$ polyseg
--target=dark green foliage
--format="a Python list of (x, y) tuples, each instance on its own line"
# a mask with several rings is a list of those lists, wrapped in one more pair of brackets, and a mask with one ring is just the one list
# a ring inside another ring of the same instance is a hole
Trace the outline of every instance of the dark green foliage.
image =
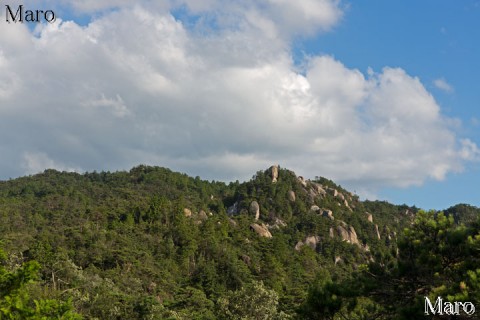
[[(379, 202), (363, 202), (330, 180), (318, 177), (315, 181), (328, 191), (325, 196), (315, 191), (315, 185), (309, 180), (304, 186), (293, 172), (280, 168), (277, 183), (272, 183), (269, 171), (259, 171), (250, 181), (243, 183), (208, 182), (162, 168), (141, 165), (127, 172), (98, 172), (79, 174), (48, 170), (38, 175), (0, 182), (0, 237), (8, 254), (0, 268), (4, 274), (19, 274), (24, 271), (23, 276), (2, 278), (2, 288), (22, 288), (17, 296), (33, 311), (71, 313), (70, 305), (87, 319), (235, 319), (258, 319), (256, 311), (271, 315), (267, 319), (285, 319), (290, 317), (302, 319), (388, 319), (407, 310), (393, 308), (389, 305), (400, 298), (395, 293), (406, 294), (418, 289), (412, 279), (424, 284), (426, 294), (441, 293), (457, 299), (479, 299), (478, 241), (472, 218), (458, 219), (465, 227), (457, 228), (453, 221), (438, 214), (425, 220), (410, 226), (419, 209)], [(335, 232), (339, 226), (354, 227), (360, 244), (352, 244), (342, 240)], [(476, 207), (459, 206), (447, 211), (455, 217), (473, 217)], [(273, 238), (261, 237), (249, 228), (253, 223), (268, 225)], [(248, 209), (252, 201), (258, 201), (261, 218), (257, 222)], [(317, 245), (305, 244), (296, 249), (296, 245), (308, 237), (318, 239)], [(323, 209), (332, 211), (335, 219), (331, 220), (321, 215)], [(417, 303), (418, 295), (412, 294), (405, 302)], [(374, 215), (374, 223), (367, 221), (366, 211)], [(235, 204), (237, 211), (227, 215), (227, 209)], [(333, 189), (341, 193), (345, 200), (333, 196)], [(377, 239), (374, 224), (379, 226), (381, 239)], [(34, 286), (26, 284), (31, 280), (38, 280)], [(293, 190), (295, 202), (288, 198)], [(312, 206), (319, 206), (320, 211), (311, 210)], [(399, 278), (403, 288), (396, 283)]]

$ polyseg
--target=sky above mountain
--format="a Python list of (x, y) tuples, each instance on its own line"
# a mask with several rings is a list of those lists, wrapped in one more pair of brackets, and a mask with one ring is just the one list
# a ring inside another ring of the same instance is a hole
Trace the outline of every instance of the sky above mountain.
[(139, 164), (159, 165), (207, 179), (228, 181), (247, 180), (257, 171), (278, 164), (308, 178), (325, 176), (364, 197), (439, 209), (463, 202), (479, 206), (480, 154), (480, 78), (480, 1), (393, 1), (277, 0), (260, 1), (180, 0), (163, 1), (63, 0), (61, 1), (22, 1), (25, 10), (53, 10), (57, 18), (54, 23), (7, 23), (6, 5), (16, 10), (20, 1), (5, 1), (0, 10), (0, 180), (40, 172), (47, 168), (78, 171), (125, 170)]

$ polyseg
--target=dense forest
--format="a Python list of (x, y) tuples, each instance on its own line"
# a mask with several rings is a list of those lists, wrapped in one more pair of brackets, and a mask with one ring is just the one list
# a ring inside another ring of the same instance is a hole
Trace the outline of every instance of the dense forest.
[(440, 212), (377, 201), (360, 201), (359, 197), (322, 176), (308, 181), (286, 169), (275, 166), (255, 174), (250, 181), (229, 183), (206, 181), (163, 168), (140, 165), (127, 172), (96, 172), (81, 174), (47, 170), (40, 174), (0, 182), (0, 319), (478, 319), (479, 311), (470, 314), (461, 308), (456, 315), (425, 315), (425, 296), (434, 303), (441, 296), (446, 306), (455, 302), (469, 302), (480, 308), (480, 209), (463, 203)]

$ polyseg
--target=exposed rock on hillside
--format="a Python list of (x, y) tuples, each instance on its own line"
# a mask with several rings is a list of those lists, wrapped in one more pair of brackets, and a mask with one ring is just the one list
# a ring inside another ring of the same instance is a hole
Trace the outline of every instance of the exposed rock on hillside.
[(367, 219), (368, 221), (372, 223), (373, 223), (373, 215), (367, 212), (366, 211)]
[(305, 188), (307, 187), (307, 183), (303, 177), (301, 176), (300, 176), (297, 178), (300, 184)]
[(273, 165), (270, 169), (271, 174), (272, 182), (273, 183), (277, 182), (278, 176), (278, 165)]
[(333, 197), (337, 197), (338, 195), (338, 191), (336, 189), (332, 188), (328, 188), (328, 191)]
[(318, 236), (307, 236), (304, 241), (298, 241), (295, 247), (295, 250), (299, 251), (304, 245), (308, 245), (309, 246), (314, 250), (316, 249), (318, 243), (319, 244), (321, 240), (322, 239)]
[(185, 207), (183, 211), (186, 218), (187, 217), (191, 217), (192, 215), (192, 211), (190, 209), (186, 208)]
[(259, 236), (268, 238), (272, 238), (272, 235), (265, 224), (259, 224), (261, 225), (254, 223), (250, 225), (251, 230), (257, 233)]
[(287, 196), (289, 201), (291, 202), (295, 202), (296, 200), (296, 196), (294, 191), (290, 190), (289, 192), (288, 190)]
[(379, 233), (379, 228), (377, 224), (375, 224), (375, 230), (378, 240), (382, 239), (381, 238), (380, 231)]
[(334, 219), (333, 212), (330, 210), (326, 210), (324, 209), (322, 213), (322, 216), (327, 218), (333, 221)]
[(259, 205), (257, 201), (253, 201), (250, 203), (250, 207), (249, 210), (250, 214), (254, 215), (255, 216), (255, 220), (258, 220), (260, 216), (260, 209)]
[(312, 188), (317, 195), (325, 196), (326, 194), (326, 192), (322, 185), (321, 185), (317, 183), (313, 182), (311, 183), (313, 187), (314, 188)]
[[(336, 227), (335, 232), (336, 230), (336, 235), (340, 237), (343, 241), (360, 246), (356, 232), (353, 226), (347, 226), (342, 220), (341, 225), (340, 225)], [(330, 227), (330, 231), (329, 234), (332, 238), (335, 236), (334, 229)]]

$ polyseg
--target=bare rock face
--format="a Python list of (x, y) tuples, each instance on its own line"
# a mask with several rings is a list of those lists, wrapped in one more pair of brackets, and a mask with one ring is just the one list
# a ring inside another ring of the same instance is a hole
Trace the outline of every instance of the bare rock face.
[(249, 210), (250, 214), (254, 215), (255, 216), (255, 220), (258, 220), (260, 216), (260, 209), (259, 205), (257, 201), (252, 201), (250, 204)]
[(336, 197), (338, 198), (343, 202), (345, 201), (345, 197), (342, 193), (338, 192), (337, 191)]
[(268, 229), (263, 223), (259, 225), (259, 224), (254, 223), (250, 225), (250, 229), (258, 234), (259, 236), (268, 238), (272, 238), (272, 235)]
[(332, 226), (329, 230), (329, 236), (330, 238), (334, 238), (334, 230)]
[(183, 211), (186, 218), (187, 217), (191, 217), (192, 215), (192, 211), (190, 209), (186, 208), (185, 207)]
[(343, 242), (344, 241), (350, 242), (350, 236), (346, 228), (342, 226), (337, 226), (336, 231), (337, 231), (337, 235), (342, 238)]
[(320, 237), (318, 236), (310, 236), (306, 238), (304, 242), (306, 246), (307, 245), (311, 247), (311, 248), (315, 250), (318, 243), (320, 243)]
[(314, 182), (312, 182), (312, 189), (315, 193), (317, 195), (325, 196), (326, 194), (326, 192), (322, 185)]
[(327, 218), (333, 221), (334, 219), (333, 212), (330, 210), (323, 210), (322, 215), (322, 216)]
[(348, 232), (350, 236), (350, 243), (360, 245), (358, 239), (356, 232), (353, 226), (349, 226), (348, 231)]
[(290, 202), (295, 202), (296, 200), (296, 196), (294, 191), (290, 190), (289, 192), (288, 190), (287, 197)]
[(378, 240), (382, 239), (381, 238), (380, 231), (379, 233), (379, 228), (377, 224), (375, 224), (375, 229), (377, 236)]
[(334, 197), (337, 197), (338, 193), (338, 192), (337, 190), (333, 188), (329, 188), (328, 190), (330, 194)]
[(367, 219), (368, 221), (372, 223), (373, 223), (373, 215), (367, 212), (366, 211)]
[(307, 187), (307, 183), (306, 182), (302, 176), (300, 176), (299, 175), (298, 180), (303, 187), (305, 188)]
[(311, 247), (314, 251), (319, 243), (320, 243), (321, 239), (319, 236), (307, 236), (304, 241), (298, 241), (295, 247), (295, 250), (299, 251), (304, 245), (309, 245), (307, 246)]
[(272, 179), (272, 183), (276, 183), (278, 178), (278, 165), (273, 165), (270, 169)]
[(360, 245), (355, 229), (351, 226), (345, 227), (341, 225), (340, 225), (336, 227), (337, 234), (342, 240), (352, 244)]

